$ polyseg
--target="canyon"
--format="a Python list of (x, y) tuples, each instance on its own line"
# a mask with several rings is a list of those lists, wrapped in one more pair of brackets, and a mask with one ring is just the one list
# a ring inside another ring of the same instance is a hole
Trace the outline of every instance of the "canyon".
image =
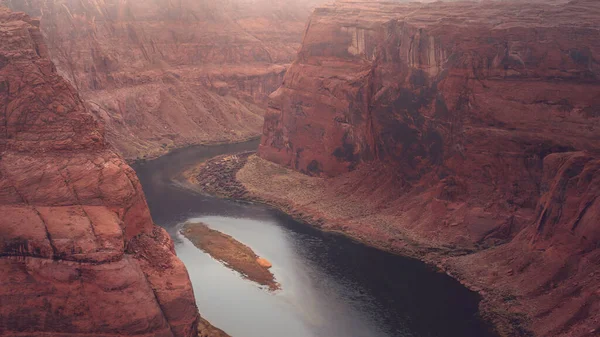
[[(126, 336), (165, 337), (226, 336), (198, 314), (191, 278), (175, 250), (176, 225), (156, 221), (174, 234), (154, 224), (140, 181), (126, 161), (154, 158), (194, 144), (233, 143), (261, 137), (257, 152), (229, 153), (199, 165), (183, 154), (172, 164), (165, 156), (156, 168), (191, 166), (182, 175), (196, 192), (268, 204), (326, 232), (341, 233), (373, 247), (428, 262), (482, 295), (480, 314), (495, 325), (500, 336), (591, 337), (600, 334), (600, 5), (597, 0), (473, 1), (427, 2), (339, 0), (323, 5), (325, 1), (259, 0), (0, 0), (0, 299), (0, 336)], [(224, 208), (222, 203), (176, 189), (171, 179), (155, 193), (156, 212), (172, 221), (196, 208)], [(443, 331), (458, 319), (461, 331), (485, 331), (485, 326), (467, 327), (467, 313), (441, 323), (439, 329), (415, 331)], [(261, 216), (237, 221), (259, 227), (266, 211), (227, 205), (240, 213)], [(259, 256), (224, 232), (220, 238), (247, 248), (246, 262)], [(197, 231), (201, 237), (214, 232), (208, 225)], [(227, 229), (226, 211), (217, 222)], [(196, 251), (185, 245), (189, 260)], [(348, 251), (367, 252), (366, 247), (353, 248)]]
[(140, 184), (135, 173), (107, 144), (102, 126), (86, 108), (84, 102), (72, 86), (60, 77), (50, 58), (39, 28), (39, 22), (22, 13), (14, 13), (0, 7), (0, 99), (2, 112), (0, 122), (0, 266), (0, 336), (71, 336), (92, 337), (109, 336), (196, 337), (199, 318), (189, 277), (185, 267), (175, 254), (173, 243), (166, 231), (154, 225)]
[[(508, 335), (533, 333), (538, 336), (596, 336), (600, 330), (600, 88), (600, 3), (586, 0), (523, 3), (515, 1), (413, 3), (348, 1), (318, 7), (311, 17), (298, 57), (285, 75), (283, 85), (271, 95), (258, 155), (236, 174), (252, 196), (298, 214), (322, 228), (342, 232), (385, 249), (409, 254), (433, 262), (491, 300), (495, 318), (513, 326), (522, 319), (522, 331), (504, 332)], [(271, 167), (265, 159), (313, 177), (303, 177)]]
[(106, 125), (107, 138), (126, 159), (152, 158), (176, 148), (202, 143), (235, 142), (259, 136), (268, 95), (280, 85), (287, 66), (292, 62), (299, 48), (306, 21), (316, 0), (291, 1), (243, 0), (228, 1), (194, 0), (163, 1), (145, 0), (1, 0), (0, 4), (40, 19), (42, 32), (48, 46), (49, 53), (60, 74), (72, 84), (84, 99), (89, 110)]

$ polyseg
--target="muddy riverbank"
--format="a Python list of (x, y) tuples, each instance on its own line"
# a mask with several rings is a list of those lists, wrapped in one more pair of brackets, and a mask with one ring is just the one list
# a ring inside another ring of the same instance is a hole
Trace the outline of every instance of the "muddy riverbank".
[[(446, 275), (438, 272), (422, 262), (376, 249), (327, 230), (326, 224), (321, 225), (324, 230), (318, 230), (263, 204), (242, 202), (234, 195), (235, 200), (212, 197), (213, 192), (230, 190), (222, 182), (236, 183), (228, 177), (216, 179), (216, 184), (192, 185), (183, 173), (200, 166), (215, 157), (227, 157), (256, 148), (256, 143), (190, 148), (134, 166), (143, 185), (154, 220), (172, 235), (177, 253), (188, 269), (199, 309), (204, 318), (233, 337), (406, 337), (419, 336), (462, 337), (466, 336), (495, 337), (478, 315), (479, 296)], [(275, 292), (266, 291), (198, 248), (180, 232), (186, 222), (202, 222), (242, 243), (272, 263), (271, 271), (282, 289)], [(224, 176), (234, 176), (223, 172), (238, 172), (240, 156), (232, 156), (225, 171), (220, 166), (210, 169)], [(287, 171), (273, 167), (279, 179), (287, 179)], [(278, 187), (280, 182), (263, 180), (265, 186)], [(316, 188), (320, 184), (307, 180), (299, 183)], [(254, 193), (243, 189), (237, 193)], [(295, 187), (289, 193), (302, 190)]]

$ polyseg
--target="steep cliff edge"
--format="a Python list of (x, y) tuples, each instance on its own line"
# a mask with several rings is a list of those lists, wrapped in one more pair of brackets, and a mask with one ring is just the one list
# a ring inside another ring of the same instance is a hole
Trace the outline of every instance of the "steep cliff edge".
[(74, 85), (95, 115), (104, 120), (107, 130), (107, 139), (117, 147), (126, 158), (154, 157), (174, 148), (198, 143), (239, 141), (260, 135), (268, 95), (280, 85), (287, 66), (292, 62), (297, 52), (313, 0), (294, 1), (242, 0), (223, 1), (115, 0), (0, 0), (1, 5), (41, 18), (41, 29), (48, 44), (50, 55), (61, 75)]
[(187, 337), (196, 336), (198, 316), (190, 280), (183, 264), (175, 255), (173, 243), (164, 230), (154, 226), (139, 182), (133, 170), (107, 146), (101, 126), (85, 108), (83, 101), (71, 86), (57, 74), (39, 29), (39, 21), (31, 20), (27, 15), (0, 8), (0, 277), (0, 336), (120, 336)]
[(253, 180), (265, 172), (249, 172), (269, 167), (254, 161), (237, 175), (250, 191), (264, 199), (287, 203), (329, 229), (340, 230), (387, 249), (405, 251), (439, 263), (476, 289), (507, 294), (503, 305), (515, 313), (523, 313), (533, 320), (530, 327), (538, 336), (592, 336), (600, 331), (599, 317), (600, 253), (600, 215), (598, 159), (600, 155), (600, 32), (596, 23), (600, 15), (600, 3), (589, 0), (526, 3), (515, 1), (460, 2), (426, 4), (348, 0), (317, 8), (310, 20), (299, 56), (285, 75), (283, 85), (271, 96), (258, 155), (263, 158), (319, 178), (312, 183), (322, 192), (304, 201), (311, 191), (297, 192), (310, 183), (293, 184), (290, 176), (280, 178), (282, 195), (275, 188), (258, 186)]

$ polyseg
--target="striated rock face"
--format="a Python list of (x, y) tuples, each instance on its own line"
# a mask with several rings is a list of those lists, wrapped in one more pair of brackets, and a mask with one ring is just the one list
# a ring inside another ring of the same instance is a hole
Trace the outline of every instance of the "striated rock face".
[(101, 126), (85, 108), (83, 101), (71, 86), (57, 74), (38, 28), (39, 22), (21, 13), (16, 13), (0, 8), (0, 280), (0, 336), (182, 336), (195, 336), (198, 316), (192, 289), (185, 266), (175, 255), (171, 239), (163, 230), (154, 226), (139, 182), (133, 170), (107, 146)]
[(541, 196), (534, 216), (512, 241), (502, 246), (458, 259), (457, 270), (480, 284), (512, 290), (524, 302), (521, 310), (533, 318), (535, 332), (540, 336), (594, 336), (600, 332), (600, 160), (582, 152), (551, 154), (544, 159), (544, 171), (541, 187)]
[[(598, 213), (598, 159), (600, 155), (600, 33), (597, 23), (600, 13), (600, 2), (589, 0), (526, 3), (514, 1), (467, 2), (423, 4), (415, 3), (343, 1), (317, 8), (311, 18), (298, 57), (285, 76), (283, 85), (271, 95), (259, 155), (264, 158), (314, 176), (336, 177), (328, 182), (335, 194), (358, 200), (382, 221), (367, 223), (379, 235), (388, 239), (407, 238), (423, 246), (465, 252), (484, 251), (456, 261), (456, 271), (485, 290), (500, 286), (526, 303), (518, 309), (533, 318), (532, 328), (539, 336), (587, 336), (598, 330), (600, 231)], [(343, 230), (362, 231), (351, 226)]]
[(287, 66), (297, 53), (310, 9), (316, 0), (291, 1), (245, 0), (216, 1), (208, 0), (157, 1), (153, 0), (0, 0), (0, 4), (41, 18), (41, 29), (49, 47), (49, 52), (61, 75), (74, 85), (96, 116), (106, 123), (108, 139), (128, 158), (159, 155), (173, 148), (198, 143), (242, 140), (259, 135), (263, 122), (262, 118), (268, 95), (280, 85)]
[[(594, 24), (597, 12), (594, 3), (578, 1), (562, 6), (511, 3), (456, 4), (448, 3), (402, 5), (386, 2), (374, 4), (341, 0), (335, 5), (318, 8), (312, 17), (298, 58), (286, 76), (284, 85), (272, 96), (263, 138), (262, 155), (297, 169), (332, 176), (351, 170), (358, 163), (375, 159), (400, 162), (415, 172), (420, 165), (439, 165), (455, 157), (460, 158), (486, 147), (509, 153), (514, 149), (521, 152), (521, 144), (531, 147), (531, 151), (544, 154), (557, 144), (572, 148), (592, 149), (599, 137), (597, 131), (598, 89), (600, 66), (596, 58), (598, 54), (598, 31)], [(536, 143), (546, 143), (547, 150), (535, 148)], [(478, 142), (483, 138), (487, 139), (485, 145)]]

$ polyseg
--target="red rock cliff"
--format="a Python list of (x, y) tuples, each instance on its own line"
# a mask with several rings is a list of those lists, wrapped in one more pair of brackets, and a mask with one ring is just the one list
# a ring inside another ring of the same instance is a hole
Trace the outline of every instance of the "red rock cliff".
[(287, 66), (294, 58), (299, 48), (307, 17), (314, 0), (292, 1), (243, 0), (221, 1), (203, 0), (161, 1), (149, 0), (31, 0), (0, 0), (0, 4), (41, 18), (41, 28), (49, 47), (50, 54), (60, 73), (75, 86), (94, 113), (106, 123), (109, 140), (128, 158), (159, 155), (170, 149), (196, 143), (243, 140), (260, 134), (267, 96), (280, 85)]
[[(394, 239), (410, 239), (421, 246), (470, 254), (447, 263), (481, 289), (501, 289), (516, 295), (523, 305), (518, 309), (533, 319), (532, 329), (540, 336), (590, 336), (599, 331), (600, 192), (599, 188), (600, 112), (600, 3), (591, 0), (526, 3), (514, 1), (463, 2), (426, 4), (412, 3), (341, 1), (317, 8), (311, 18), (298, 57), (285, 76), (283, 85), (271, 95), (259, 153), (264, 158), (311, 175), (334, 177), (335, 195), (361, 200), (379, 217), (371, 222), (352, 220), (370, 228), (394, 247)], [(350, 224), (343, 230), (367, 233)]]
[(195, 336), (198, 316), (192, 289), (185, 267), (175, 255), (170, 236), (153, 224), (140, 184), (133, 170), (117, 155), (108, 148), (101, 128), (73, 88), (57, 74), (38, 28), (39, 23), (22, 14), (0, 9), (0, 280), (0, 336), (182, 336)]

